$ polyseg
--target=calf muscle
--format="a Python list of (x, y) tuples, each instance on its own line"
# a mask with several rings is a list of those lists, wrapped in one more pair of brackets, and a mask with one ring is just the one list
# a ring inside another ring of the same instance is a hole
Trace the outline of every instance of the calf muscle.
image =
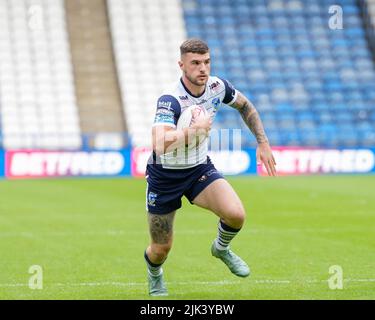
[(150, 234), (153, 243), (160, 244), (167, 244), (171, 239), (173, 232), (173, 227), (174, 213), (175, 212), (163, 215), (158, 215), (149, 213), (148, 217)]

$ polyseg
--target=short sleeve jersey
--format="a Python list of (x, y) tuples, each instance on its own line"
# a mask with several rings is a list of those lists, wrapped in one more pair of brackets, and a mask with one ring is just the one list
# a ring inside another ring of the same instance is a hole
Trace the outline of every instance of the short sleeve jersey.
[[(222, 104), (232, 105), (237, 98), (238, 92), (229, 81), (217, 77), (211, 76), (208, 80), (203, 94), (199, 96), (195, 96), (186, 88), (181, 79), (169, 89), (164, 92), (158, 99), (156, 113), (153, 126), (157, 126), (161, 125), (168, 126), (175, 128), (180, 116), (185, 109), (192, 105), (198, 105), (206, 109), (213, 121), (218, 110)], [(162, 167), (168, 169), (177, 169), (190, 168), (205, 162), (207, 158), (208, 144), (208, 139), (200, 139), (196, 143), (190, 144), (165, 153), (160, 156)]]

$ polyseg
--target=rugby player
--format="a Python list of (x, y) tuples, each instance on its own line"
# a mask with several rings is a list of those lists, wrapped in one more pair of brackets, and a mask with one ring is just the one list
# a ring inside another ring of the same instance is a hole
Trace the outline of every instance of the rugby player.
[[(183, 76), (158, 99), (154, 124), (152, 130), (153, 151), (147, 165), (146, 174), (147, 183), (146, 204), (151, 242), (144, 253), (148, 274), (149, 294), (153, 296), (164, 296), (168, 294), (164, 281), (162, 267), (172, 246), (173, 238), (173, 223), (176, 211), (180, 208), (182, 196), (186, 196), (190, 203), (209, 210), (219, 217), (217, 238), (212, 243), (211, 254), (224, 262), (232, 273), (240, 277), (246, 277), (251, 273), (248, 265), (230, 249), (229, 244), (243, 226), (245, 219), (245, 211), (241, 201), (232, 187), (217, 170), (207, 155), (208, 139), (202, 139), (195, 145), (196, 151), (192, 153), (176, 152), (178, 146), (184, 148), (202, 131), (208, 135), (216, 113), (223, 103), (237, 110), (257, 140), (257, 162), (262, 162), (270, 176), (276, 176), (275, 161), (259, 115), (252, 103), (226, 80), (210, 75), (210, 55), (208, 45), (200, 39), (187, 39), (180, 47), (180, 59), (178, 63)], [(193, 120), (192, 127), (177, 130), (177, 122), (183, 111), (191, 105), (197, 105), (206, 109), (208, 115)]]

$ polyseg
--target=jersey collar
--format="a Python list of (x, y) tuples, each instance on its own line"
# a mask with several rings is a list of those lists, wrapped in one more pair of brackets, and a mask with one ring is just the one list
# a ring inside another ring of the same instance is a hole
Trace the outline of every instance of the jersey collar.
[(204, 95), (206, 90), (207, 85), (206, 83), (205, 89), (201, 95), (197, 96), (191, 93), (190, 91), (185, 85), (182, 80), (182, 76), (180, 79), (180, 81), (181, 83), (187, 93), (191, 96), (195, 98), (199, 98), (203, 96)]

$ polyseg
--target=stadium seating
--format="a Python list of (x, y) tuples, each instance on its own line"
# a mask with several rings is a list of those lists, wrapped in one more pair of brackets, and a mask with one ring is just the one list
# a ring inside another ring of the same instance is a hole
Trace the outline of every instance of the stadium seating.
[(21, 148), (78, 148), (81, 144), (79, 121), (77, 112), (70, 60), (69, 47), (66, 34), (64, 4), (63, 0), (1, 0), (0, 8), (0, 103), (3, 146), (8, 149)]
[[(344, 8), (344, 29), (329, 29), (328, 24), (331, 15), (328, 11), (332, 1), (324, 0), (313, 1), (289, 0), (186, 0), (182, 1), (188, 37), (198, 37), (206, 40), (210, 47), (213, 60), (212, 73), (228, 79), (251, 99), (260, 112), (272, 145), (306, 145), (331, 147), (344, 146), (375, 146), (375, 124), (374, 120), (375, 94), (375, 68), (367, 45), (358, 7), (355, 0), (335, 1)], [(223, 108), (218, 114), (217, 128), (228, 127), (244, 128), (242, 121), (231, 108)], [(252, 146), (256, 143), (250, 133), (243, 136), (244, 146)]]
[[(177, 64), (179, 44), (188, 37), (198, 37), (207, 41), (211, 49), (213, 74), (229, 80), (252, 101), (260, 113), (272, 145), (289, 145), (334, 147), (375, 146), (375, 70), (373, 56), (368, 45), (359, 2), (355, 0), (339, 0), (335, 2), (343, 8), (343, 29), (329, 29), (331, 0), (304, 1), (294, 0), (107, 0), (108, 14), (123, 108), (128, 131), (134, 146), (150, 146), (150, 130), (155, 110), (155, 101), (167, 84), (176, 80), (181, 75)], [(82, 146), (80, 122), (85, 123), (78, 114), (65, 16), (64, 0), (1, 0), (0, 5), (0, 146), (8, 149), (23, 148), (48, 148), (53, 149), (78, 148)], [(255, 145), (255, 140), (235, 110), (225, 107), (218, 112), (215, 128), (243, 128), (245, 133), (242, 137), (243, 146), (250, 147)], [(365, 0), (370, 14), (375, 22), (374, 0)], [(91, 119), (99, 118), (88, 106)], [(102, 102), (96, 101), (99, 109)], [(112, 140), (106, 136), (102, 140)]]
[(181, 6), (178, 0), (159, 0), (155, 1), (141, 0), (137, 1), (127, 0), (109, 0), (108, 5), (115, 55), (119, 77), (125, 116), (130, 136), (134, 146), (150, 146), (151, 126), (155, 112), (157, 98), (165, 86), (179, 78), (180, 73), (177, 63), (179, 54), (178, 50), (180, 43), (186, 38)]

